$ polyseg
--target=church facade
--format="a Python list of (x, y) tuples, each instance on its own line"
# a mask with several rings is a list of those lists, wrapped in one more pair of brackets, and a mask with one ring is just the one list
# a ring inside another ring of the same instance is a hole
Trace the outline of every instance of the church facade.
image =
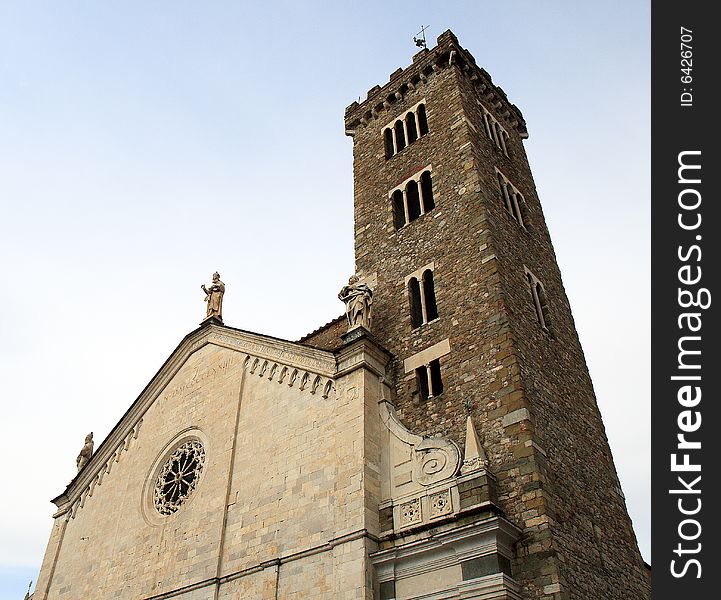
[(434, 48), (420, 50), (409, 65), (346, 109), (345, 132), (353, 139), (356, 274), (341, 292), (347, 313), (294, 343), (225, 326), (221, 310), (224, 287), (216, 273), (208, 294), (208, 318), (180, 344), (96, 451), (84, 447), (76, 477), (54, 501), (58, 508), (33, 600), (102, 598), (155, 599), (403, 599), (612, 600), (650, 598), (649, 574), (640, 556), (522, 142), (528, 135), (521, 113), (450, 31), (443, 33)]

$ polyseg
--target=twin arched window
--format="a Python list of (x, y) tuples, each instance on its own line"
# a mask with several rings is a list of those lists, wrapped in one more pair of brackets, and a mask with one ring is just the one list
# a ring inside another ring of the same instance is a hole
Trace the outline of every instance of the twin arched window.
[(407, 112), (404, 117), (400, 117), (393, 123), (388, 125), (383, 132), (385, 148), (385, 156), (387, 160), (418, 139), (422, 136), (427, 134), (429, 130), (426, 114), (425, 105), (421, 102), (413, 109)]
[(437, 358), (428, 364), (417, 367), (415, 371), (419, 395), (422, 400), (427, 400), (441, 394), (444, 388), (441, 376), (440, 363)]
[(530, 289), (532, 300), (538, 323), (545, 331), (550, 332), (550, 320), (548, 300), (546, 295), (545, 288), (537, 277), (527, 269), (525, 269), (527, 281)]
[(411, 277), (408, 282), (408, 293), (410, 306), (411, 324), (413, 329), (417, 328), (426, 323), (438, 318), (438, 310), (436, 300), (432, 269), (426, 269), (420, 277)]
[(507, 156), (509, 156), (508, 145), (509, 135), (506, 131), (491, 114), (485, 107), (481, 107), (484, 127), (487, 137)]
[(520, 225), (525, 227), (525, 201), (522, 195), (497, 168), (496, 173), (499, 187), (501, 200), (506, 210)]
[(431, 210), (435, 207), (433, 192), (431, 170), (424, 170), (419, 177), (410, 179), (402, 189), (396, 189), (391, 196), (394, 224), (396, 229), (399, 229)]

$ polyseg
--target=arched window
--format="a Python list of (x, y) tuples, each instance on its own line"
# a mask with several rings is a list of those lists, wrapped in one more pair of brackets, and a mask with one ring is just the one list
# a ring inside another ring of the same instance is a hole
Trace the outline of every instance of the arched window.
[(384, 130), (385, 150), (385, 156), (387, 160), (392, 157), (394, 153), (393, 131), (389, 126)]
[(486, 134), (489, 139), (492, 139), (492, 136), (489, 124), (489, 120), (488, 115), (484, 110), (483, 113), (483, 121), (484, 127)]
[(481, 107), (482, 118), (484, 127), (487, 137), (493, 141), (496, 146), (506, 155), (510, 156), (508, 148), (509, 135), (493, 116), (483, 107)]
[(403, 194), (402, 190), (396, 190), (391, 196), (393, 215), (395, 229), (399, 229), (406, 224), (406, 218)]
[(419, 136), (426, 135), (429, 131), (428, 123), (427, 121), (425, 105), (424, 104), (420, 104), (417, 109), (418, 124), (419, 132)]
[(426, 213), (433, 209), (435, 205), (433, 195), (431, 173), (428, 171), (424, 171), (420, 178), (421, 186), (421, 192), (423, 203), (423, 212)]
[(539, 322), (544, 329), (548, 329), (550, 324), (549, 315), (549, 308), (544, 288), (538, 281), (536, 284), (536, 292), (539, 308)]
[(406, 142), (403, 124), (401, 120), (396, 121), (394, 126), (396, 145), (396, 151), (399, 152), (405, 148)]
[(501, 132), (499, 124), (494, 120), (493, 125), (494, 140), (496, 144), (500, 149), (501, 147)]
[(526, 268), (526, 277), (531, 291), (532, 301), (536, 315), (537, 321), (544, 330), (550, 333), (550, 323), (549, 306), (545, 290), (539, 279)]
[(432, 266), (424, 268), (409, 276), (407, 280), (409, 303), (410, 307), (411, 325), (413, 329), (417, 328), (438, 318), (438, 309), (436, 299)]
[(435, 207), (432, 185), (430, 165), (426, 171), (418, 172), (409, 179), (404, 182), (405, 186), (402, 191), (398, 189), (390, 193), (390, 197), (394, 226), (397, 231), (431, 210)]
[(525, 220), (524, 216), (525, 214), (525, 205), (524, 200), (521, 194), (516, 191), (514, 197), (514, 209), (516, 214), (516, 218), (520, 224), (525, 226), (524, 222)]
[(398, 117), (393, 123), (385, 127), (382, 131), (386, 160), (390, 158), (402, 150), (416, 141), (422, 136), (428, 134), (428, 126), (425, 105), (421, 103), (409, 111), (403, 116)]
[(413, 329), (418, 328), (423, 322), (420, 282), (414, 277), (408, 281), (408, 290), (410, 307), (411, 325)]
[(436, 359), (430, 363), (429, 367), (430, 375), (430, 391), (432, 396), (436, 396), (440, 395), (443, 391), (443, 384), (441, 376), (440, 366), (440, 362)]
[(429, 396), (430, 396), (428, 370), (424, 364), (423, 366), (416, 368), (416, 378), (419, 397), (420, 395), (421, 400), (428, 400)]
[(423, 274), (422, 280), (423, 282), (423, 294), (425, 309), (425, 322), (429, 322), (437, 318), (438, 318), (438, 312), (435, 293), (433, 277), (433, 272), (428, 268)]
[(513, 187), (510, 183), (506, 183), (506, 208), (511, 215), (512, 215), (514, 219), (519, 220), (514, 209), (514, 203), (513, 199), (515, 196), (515, 191)]
[(406, 196), (408, 215), (408, 221), (411, 222), (416, 219), (422, 214), (418, 184), (413, 180), (408, 182), (406, 189)]
[(505, 182), (501, 174), (497, 170), (497, 176), (499, 187), (501, 200), (504, 207), (508, 210), (508, 203), (506, 197), (506, 191)]
[(525, 201), (522, 194), (512, 185), (497, 168), (496, 173), (502, 201), (505, 208), (510, 214), (521, 226), (525, 228), (526, 216), (526, 210)]
[(405, 118), (406, 128), (408, 136), (408, 144), (412, 143), (418, 139), (418, 134), (416, 126), (415, 116), (413, 112), (408, 112)]
[(441, 376), (440, 363), (437, 358), (428, 364), (418, 367), (415, 371), (418, 390), (418, 394), (422, 400), (427, 400), (441, 394), (444, 388)]

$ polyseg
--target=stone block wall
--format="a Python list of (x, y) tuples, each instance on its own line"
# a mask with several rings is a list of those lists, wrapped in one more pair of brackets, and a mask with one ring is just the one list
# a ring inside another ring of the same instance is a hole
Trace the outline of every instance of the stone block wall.
[[(113, 450), (114, 430), (57, 502), (60, 507), (34, 597), (41, 600), (88, 598), (185, 598), (276, 598), (283, 600), (301, 598), (373, 600), (374, 581), (367, 563), (379, 531), (379, 375), (383, 374), (388, 355), (377, 349), (371, 373), (366, 358), (375, 346), (363, 340), (339, 350), (338, 356), (292, 343), (211, 325), (189, 335), (116, 427), (126, 441)], [(153, 490), (159, 469), (178, 443), (190, 435), (204, 446), (205, 464), (195, 489), (173, 514), (162, 516), (153, 505)], [(132, 426), (140, 414), (143, 428)]]
[(343, 344), (341, 337), (347, 331), (348, 326), (345, 314), (340, 316), (310, 333), (302, 337), (298, 342), (312, 347), (330, 351), (334, 350)]
[[(39, 582), (37, 594), (38, 598), (63, 599), (90, 598), (145, 598), (179, 588), (187, 584), (215, 577), (222, 532), (227, 470), (230, 460), (242, 361), (239, 353), (207, 346), (192, 356), (145, 414), (139, 434), (102, 472), (102, 479), (78, 506), (58, 519), (67, 521), (48, 595), (44, 596)], [(155, 469), (179, 434), (190, 433), (201, 437), (205, 447), (206, 461), (200, 482), (182, 510), (163, 519), (151, 511)], [(41, 578), (47, 571), (44, 563)]]

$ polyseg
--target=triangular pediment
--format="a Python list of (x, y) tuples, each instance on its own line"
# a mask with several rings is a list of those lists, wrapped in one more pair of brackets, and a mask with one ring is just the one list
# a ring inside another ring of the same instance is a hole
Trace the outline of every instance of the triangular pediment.
[[(129, 450), (133, 442), (137, 438), (143, 423), (143, 416), (155, 402), (176, 392), (171, 383), (194, 354), (211, 345), (238, 353), (238, 359), (249, 374), (321, 395), (327, 396), (332, 387), (336, 369), (336, 359), (333, 353), (293, 342), (208, 322), (184, 338), (97, 449), (90, 460), (74, 478), (63, 493), (52, 501), (59, 507), (59, 515), (82, 507), (86, 499), (111, 471), (114, 463), (119, 461), (123, 453)], [(209, 374), (200, 372), (189, 384), (201, 386)]]

